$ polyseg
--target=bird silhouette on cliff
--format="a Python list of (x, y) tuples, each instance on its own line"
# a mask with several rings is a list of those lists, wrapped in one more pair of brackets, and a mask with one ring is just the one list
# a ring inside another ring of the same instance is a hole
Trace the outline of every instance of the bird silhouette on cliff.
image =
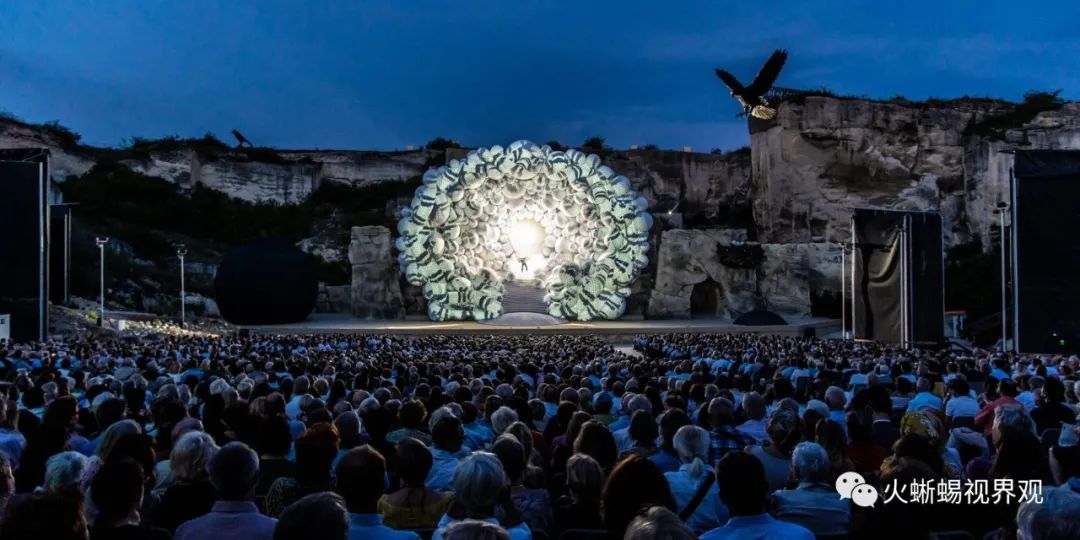
[(740, 104), (744, 111), (737, 116), (742, 117), (748, 114), (759, 119), (773, 119), (776, 114), (776, 109), (765, 100), (764, 96), (770, 89), (776, 80), (788, 57), (786, 50), (778, 49), (767, 60), (751, 83), (745, 86), (729, 72), (718, 68), (716, 74), (728, 88), (731, 94)]
[(241, 133), (237, 130), (233, 128), (232, 134), (237, 141), (238, 141), (237, 148), (241, 148), (246, 144), (248, 147), (253, 148), (253, 144)]

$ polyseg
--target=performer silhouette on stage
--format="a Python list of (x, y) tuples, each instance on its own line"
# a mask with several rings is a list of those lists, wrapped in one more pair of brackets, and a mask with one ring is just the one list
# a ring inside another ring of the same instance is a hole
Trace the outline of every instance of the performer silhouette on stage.
[(520, 257), (519, 261), (521, 265), (521, 272), (524, 273), (528, 271), (527, 262), (528, 257)]

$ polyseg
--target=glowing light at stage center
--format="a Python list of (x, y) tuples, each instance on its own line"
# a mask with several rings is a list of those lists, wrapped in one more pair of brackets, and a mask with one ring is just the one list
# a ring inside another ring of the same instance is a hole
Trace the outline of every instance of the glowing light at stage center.
[(540, 253), (542, 248), (545, 235), (544, 229), (536, 220), (527, 219), (516, 221), (510, 228), (509, 234), (511, 246), (519, 257), (532, 257)]

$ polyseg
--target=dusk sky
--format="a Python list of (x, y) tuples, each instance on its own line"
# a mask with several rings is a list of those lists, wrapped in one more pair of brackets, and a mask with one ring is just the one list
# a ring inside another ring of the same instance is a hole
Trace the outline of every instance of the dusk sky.
[(749, 81), (773, 48), (788, 48), (791, 55), (777, 85), (883, 98), (899, 95), (916, 98), (974, 95), (1018, 99), (1028, 89), (1063, 89), (1065, 97), (1080, 98), (1080, 1), (845, 1), (557, 2), (499, 1), (409, 2), (71, 1), (3, 0), (0, 10), (0, 109), (32, 122), (56, 120), (82, 134), (85, 143), (119, 146), (128, 137), (199, 136), (209, 131), (231, 144), (230, 129), (237, 128), (256, 144), (284, 148), (401, 149), (442, 135), (469, 146), (503, 144), (522, 138), (579, 145), (589, 135), (602, 135), (612, 147), (652, 144), (667, 148), (732, 149), (749, 143), (745, 123), (735, 118), (739, 109), (712, 71), (720, 66)]

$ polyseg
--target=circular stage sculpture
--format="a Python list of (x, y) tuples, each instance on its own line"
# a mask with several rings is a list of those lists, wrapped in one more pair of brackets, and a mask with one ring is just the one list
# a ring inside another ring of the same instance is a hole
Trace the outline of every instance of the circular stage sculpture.
[(317, 277), (311, 257), (290, 243), (272, 240), (259, 240), (231, 249), (223, 258), (218, 267), (214, 282), (215, 298), (223, 318), (234, 324), (280, 324), (304, 321), (314, 308), (318, 289)]
[(628, 179), (600, 164), (600, 157), (575, 150), (557, 151), (520, 140), (507, 147), (479, 148), (445, 166), (427, 171), (410, 206), (403, 211), (396, 243), (399, 264), (409, 283), (422, 287), (431, 320), (491, 319), (501, 315), (504, 282), (541, 283), (549, 315), (568, 320), (615, 319), (622, 315), (633, 281), (648, 262), (647, 253), (652, 217), (645, 211), (649, 203), (632, 190)]

